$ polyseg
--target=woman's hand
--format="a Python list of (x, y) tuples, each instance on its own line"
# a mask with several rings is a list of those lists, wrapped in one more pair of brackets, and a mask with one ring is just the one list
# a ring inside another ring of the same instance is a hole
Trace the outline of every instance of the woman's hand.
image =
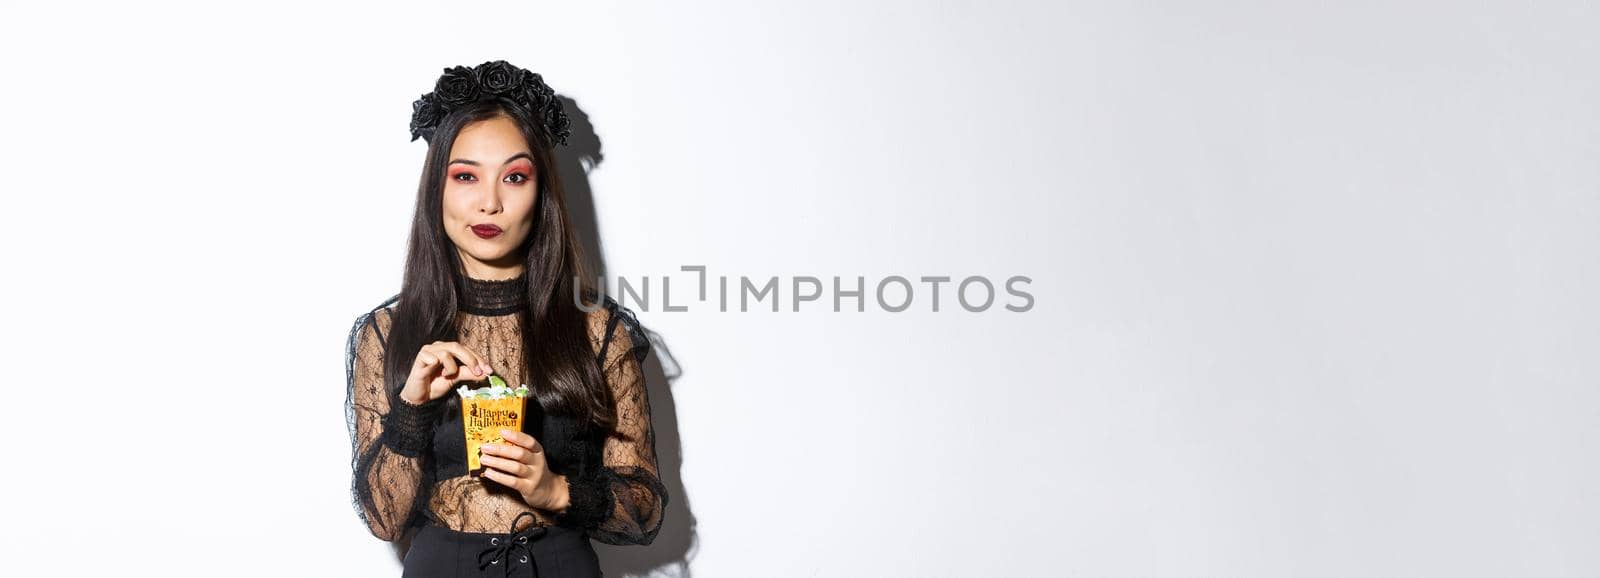
[(507, 444), (485, 444), (481, 446), (480, 463), (485, 466), (483, 476), (518, 491), (526, 503), (535, 508), (559, 514), (568, 507), (569, 495), (565, 477), (550, 470), (541, 444), (533, 437), (525, 433), (502, 428), (500, 432)]
[(439, 398), (449, 393), (456, 381), (465, 379), (472, 380), (481, 379), (493, 373), (492, 367), (479, 355), (457, 342), (437, 341), (423, 346), (416, 357), (405, 385), (400, 394), (404, 401), (415, 404), (419, 404)]

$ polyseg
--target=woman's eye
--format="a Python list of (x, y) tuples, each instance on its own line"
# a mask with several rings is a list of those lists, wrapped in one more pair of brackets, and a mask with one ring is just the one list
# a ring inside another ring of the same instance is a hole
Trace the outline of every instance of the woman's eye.
[(454, 179), (460, 182), (469, 182), (475, 180), (475, 176), (469, 173), (459, 173), (453, 177)]
[(520, 184), (527, 181), (527, 176), (523, 174), (519, 173), (514, 173), (506, 177), (507, 182), (510, 182), (514, 184)]

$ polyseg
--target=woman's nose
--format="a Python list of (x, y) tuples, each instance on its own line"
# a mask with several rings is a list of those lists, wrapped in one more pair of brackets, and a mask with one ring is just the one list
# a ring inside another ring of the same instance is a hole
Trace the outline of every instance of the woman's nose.
[(499, 189), (498, 187), (489, 187), (484, 197), (480, 201), (480, 212), (492, 214), (500, 212), (502, 208)]

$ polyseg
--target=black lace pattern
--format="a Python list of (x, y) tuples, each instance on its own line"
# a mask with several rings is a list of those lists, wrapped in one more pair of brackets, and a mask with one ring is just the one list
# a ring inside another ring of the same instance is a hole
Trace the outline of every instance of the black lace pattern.
[[(383, 387), (383, 356), (396, 296), (357, 318), (346, 343), (347, 394), (346, 415), (352, 446), (352, 497), (357, 514), (375, 536), (392, 542), (425, 521), (468, 532), (501, 532), (521, 517), (533, 516), (536, 526), (561, 525), (586, 530), (592, 538), (608, 544), (649, 544), (658, 532), (668, 497), (659, 476), (649, 401), (641, 366), (651, 350), (648, 337), (632, 312), (609, 298), (589, 317), (596, 357), (615, 400), (619, 423), (613, 431), (582, 433), (572, 418), (545, 414), (536, 402), (530, 405), (524, 429), (544, 445), (552, 472), (567, 476), (571, 499), (569, 508), (559, 514), (531, 508), (515, 492), (496, 483), (467, 475), (459, 398), (451, 395), (416, 406)], [(510, 384), (528, 383), (519, 332), (527, 281), (521, 277), (505, 281), (466, 279), (458, 309), (459, 341), (485, 357)]]
[(525, 273), (512, 279), (500, 280), (486, 280), (473, 278), (469, 276), (461, 278), (463, 285), (457, 289), (460, 299), (459, 310), (478, 316), (495, 316), (504, 315), (525, 309), (527, 301), (527, 279)]

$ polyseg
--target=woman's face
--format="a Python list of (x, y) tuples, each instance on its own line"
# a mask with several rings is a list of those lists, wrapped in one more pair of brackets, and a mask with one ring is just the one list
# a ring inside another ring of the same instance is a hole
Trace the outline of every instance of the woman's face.
[(456, 247), (469, 276), (482, 279), (506, 279), (521, 273), (525, 256), (516, 251), (531, 232), (538, 179), (527, 142), (511, 119), (501, 116), (469, 124), (461, 130), (452, 145), (442, 199), (443, 224), (447, 234)]

